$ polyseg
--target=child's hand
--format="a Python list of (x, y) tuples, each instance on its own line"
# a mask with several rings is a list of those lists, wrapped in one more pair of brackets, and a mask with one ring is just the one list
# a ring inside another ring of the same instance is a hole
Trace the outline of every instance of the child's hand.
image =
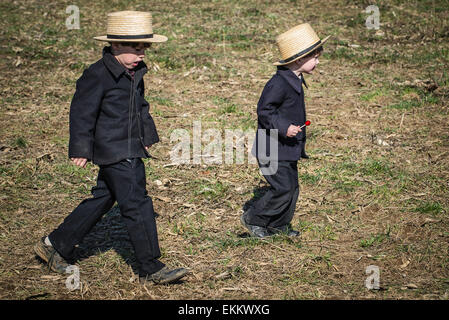
[(87, 163), (87, 159), (85, 158), (71, 158), (71, 161), (76, 165), (80, 167), (81, 167), (85, 168)]
[(286, 136), (289, 137), (293, 137), (297, 135), (298, 133), (302, 131), (300, 127), (299, 126), (291, 125), (290, 125), (287, 131), (287, 132)]

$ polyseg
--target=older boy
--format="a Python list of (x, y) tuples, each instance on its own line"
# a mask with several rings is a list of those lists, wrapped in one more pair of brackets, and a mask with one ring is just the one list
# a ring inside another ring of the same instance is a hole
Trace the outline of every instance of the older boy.
[(86, 69), (77, 83), (70, 110), (70, 130), (69, 157), (76, 166), (84, 167), (89, 160), (100, 167), (96, 187), (92, 188), (93, 197), (85, 200), (65, 219), (61, 225), (35, 246), (35, 253), (44, 260), (53, 271), (64, 273), (69, 261), (73, 259), (75, 247), (101, 218), (117, 201), (140, 267), (139, 274), (141, 282), (170, 283), (178, 280), (187, 274), (188, 270), (181, 268), (172, 270), (159, 261), (160, 255), (155, 218), (152, 201), (146, 192), (145, 168), (141, 158), (149, 158), (148, 147), (159, 141), (155, 125), (149, 113), (149, 105), (144, 98), (144, 84), (143, 77), (148, 69), (143, 61), (145, 49), (155, 42), (165, 42), (168, 38), (153, 33), (152, 29), (151, 12), (123, 11), (109, 14), (108, 19), (107, 36), (96, 37), (97, 40), (110, 42), (111, 46), (103, 48), (103, 58)]
[[(258, 121), (258, 130), (256, 144), (264, 143), (267, 147), (270, 143), (268, 130), (273, 129), (277, 130), (276, 138), (278, 147), (275, 153), (269, 156), (269, 166), (276, 172), (263, 171), (264, 166), (261, 160), (267, 156), (257, 151), (256, 156), (265, 178), (270, 185), (270, 189), (249, 208), (241, 217), (241, 222), (249, 231), (252, 236), (262, 238), (279, 233), (284, 233), (290, 236), (298, 236), (300, 233), (292, 228), (290, 223), (293, 217), (296, 204), (299, 194), (297, 160), (307, 157), (304, 151), (306, 132), (305, 128), (300, 128), (306, 122), (306, 114), (304, 100), (303, 82), (307, 86), (301, 73), (312, 74), (319, 62), (318, 59), (322, 51), (322, 46), (329, 36), (321, 41), (309, 24), (305, 23), (297, 26), (278, 36), (276, 40), (282, 57), (281, 61), (274, 64), (278, 67), (276, 73), (268, 82), (264, 88), (257, 107)], [(268, 132), (261, 136), (261, 131)]]

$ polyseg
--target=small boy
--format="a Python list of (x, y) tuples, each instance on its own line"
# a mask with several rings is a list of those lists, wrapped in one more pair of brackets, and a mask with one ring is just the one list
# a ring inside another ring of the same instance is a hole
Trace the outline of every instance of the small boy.
[(85, 200), (65, 219), (61, 225), (38, 243), (35, 247), (35, 253), (48, 264), (50, 269), (56, 272), (65, 273), (69, 261), (73, 260), (75, 247), (101, 218), (117, 201), (139, 264), (139, 277), (141, 282), (170, 283), (177, 281), (187, 274), (189, 270), (182, 268), (170, 269), (158, 260), (161, 255), (159, 247), (153, 204), (146, 190), (146, 180), (144, 162), (140, 159), (149, 157), (148, 148), (159, 140), (154, 122), (149, 113), (149, 104), (144, 98), (144, 84), (143, 77), (148, 69), (143, 61), (145, 49), (150, 47), (153, 42), (165, 42), (167, 37), (153, 33), (151, 12), (124, 11), (108, 14), (107, 36), (94, 37), (97, 41), (108, 41), (112, 45), (103, 49), (103, 58), (86, 69), (78, 81), (70, 109), (70, 128), (69, 157), (76, 166), (85, 167), (87, 162), (91, 161), (100, 166), (96, 187), (91, 188), (93, 197)]
[(274, 168), (273, 173), (266, 169), (263, 162), (268, 157), (257, 148), (256, 157), (264, 177), (270, 185), (269, 190), (250, 207), (241, 217), (241, 222), (249, 231), (252, 236), (262, 238), (281, 233), (291, 236), (299, 236), (300, 233), (292, 228), (290, 223), (293, 217), (299, 192), (297, 161), (301, 158), (307, 158), (304, 148), (306, 137), (306, 130), (299, 128), (306, 123), (303, 84), (307, 87), (302, 73), (312, 74), (319, 62), (318, 58), (323, 50), (322, 45), (328, 40), (329, 36), (321, 41), (309, 24), (303, 23), (278, 36), (276, 41), (283, 59), (273, 65), (278, 66), (276, 74), (269, 80), (265, 86), (257, 106), (258, 124), (258, 133), (256, 137), (256, 145), (264, 144), (266, 150), (270, 150), (270, 129), (277, 129), (277, 148), (274, 153), (269, 155), (269, 167)]

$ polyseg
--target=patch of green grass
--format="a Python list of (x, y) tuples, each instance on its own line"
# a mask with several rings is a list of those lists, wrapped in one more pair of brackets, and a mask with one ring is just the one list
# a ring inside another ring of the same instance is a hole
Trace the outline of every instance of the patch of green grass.
[(331, 254), (330, 252), (325, 252), (327, 253), (317, 255), (315, 254), (311, 254), (309, 255), (312, 261), (324, 261), (328, 267), (332, 267)]
[(360, 60), (364, 59), (363, 56), (358, 53), (358, 52), (351, 48), (345, 47), (338, 47), (334, 50), (330, 51), (323, 50), (323, 59), (328, 60), (346, 60), (353, 61)]
[(356, 187), (361, 186), (363, 183), (359, 181), (354, 180), (350, 181), (351, 180), (348, 180), (344, 181), (336, 181), (333, 185), (333, 187), (334, 189), (339, 191), (344, 194), (348, 194), (353, 192), (354, 190), (355, 192)]
[(397, 246), (396, 249), (401, 252), (406, 253), (411, 252), (413, 248), (413, 245), (411, 244), (401, 244)]
[(220, 114), (229, 114), (236, 113), (238, 112), (238, 108), (237, 104), (234, 103), (228, 98), (219, 97), (215, 96), (217, 97), (213, 97), (213, 103), (215, 104), (219, 107), (218, 112)]
[(366, 158), (359, 169), (362, 174), (367, 176), (392, 175), (392, 170), (388, 164), (382, 159), (378, 159)]
[(346, 26), (352, 28), (361, 26), (365, 26), (366, 14), (358, 13), (358, 14), (354, 16), (355, 15), (348, 16), (346, 20)]
[(444, 210), (442, 206), (439, 202), (428, 201), (420, 203), (417, 207), (415, 207), (414, 211), (417, 212), (425, 214), (428, 214), (437, 215), (443, 212)]
[(320, 238), (320, 240), (326, 241), (331, 240), (337, 240), (338, 238), (333, 226), (329, 224), (328, 224), (326, 225), (325, 225), (318, 230)]
[(195, 196), (200, 196), (208, 200), (212, 200), (224, 197), (229, 190), (229, 186), (224, 183), (220, 181), (210, 182), (211, 181), (201, 180), (198, 179), (193, 181), (193, 191)]
[(441, 103), (441, 99), (437, 96), (423, 88), (419, 88), (412, 86), (401, 87), (393, 86), (390, 88), (395, 89), (400, 91), (400, 101), (390, 105), (386, 107), (390, 109), (409, 110), (427, 105), (433, 105)]
[(364, 239), (360, 241), (360, 246), (364, 248), (366, 248), (371, 247), (375, 245), (381, 244), (384, 240), (389, 239), (391, 231), (389, 227), (385, 233), (380, 233), (375, 235), (371, 235), (368, 239)]
[(85, 182), (84, 179), (90, 170), (87, 168), (82, 168), (75, 165), (70, 162), (66, 162), (68, 163), (60, 163), (55, 166), (55, 173), (56, 173), (61, 176), (69, 176), (78, 178), (80, 182), (81, 181)]
[[(297, 226), (298, 230), (302, 232), (303, 233), (311, 233), (315, 239), (316, 238), (326, 241), (327, 240), (336, 240), (338, 237), (336, 231), (332, 225), (324, 224), (317, 225), (310, 222), (304, 221), (300, 221)], [(327, 211), (326, 212), (330, 215), (332, 214), (331, 213)]]
[(204, 229), (203, 227), (204, 219), (200, 219), (201, 213), (194, 218), (188, 217), (182, 221), (174, 222), (170, 229), (175, 233), (182, 235), (186, 238), (197, 238), (201, 239), (204, 238)]
[(309, 232), (316, 230), (317, 230), (317, 227), (311, 222), (303, 220), (300, 220), (298, 224), (298, 228), (302, 233)]
[(378, 88), (370, 92), (364, 94), (360, 96), (360, 99), (363, 101), (369, 102), (373, 102), (377, 101), (378, 98), (383, 96), (387, 96), (391, 94), (391, 92), (387, 89), (384, 87), (380, 87), (382, 88)]
[[(82, 71), (88, 67), (88, 63), (87, 65), (85, 62), (79, 61), (77, 62), (76, 62), (69, 64), (69, 68), (72, 70), (76, 70), (81, 72)], [(69, 83), (72, 84), (72, 81), (71, 78)], [(68, 82), (67, 79), (66, 82)]]
[(243, 246), (246, 247), (251, 248), (264, 243), (260, 239), (252, 237), (245, 238), (241, 238), (229, 237), (230, 238), (218, 239), (213, 240), (213, 244), (216, 249), (220, 252), (230, 249)]
[(150, 106), (155, 104), (160, 105), (172, 107), (174, 104), (172, 100), (168, 98), (155, 95), (157, 96), (145, 96), (145, 98), (150, 104)]
[[(237, 119), (236, 124), (234, 127), (240, 129), (244, 131), (249, 130), (255, 130), (257, 127), (257, 120), (255, 119), (253, 119), (252, 115), (248, 114), (244, 114)], [(253, 141), (249, 142), (252, 143), (252, 142)]]
[(28, 145), (28, 143), (25, 138), (21, 137), (17, 137), (14, 142), (13, 145), (16, 147), (22, 148), (26, 148)]
[(222, 114), (227, 113), (235, 113), (237, 110), (237, 106), (235, 104), (231, 104), (226, 106), (225, 106), (220, 110)]
[(415, 100), (405, 100), (407, 101), (402, 101), (398, 103), (394, 104), (388, 106), (388, 108), (402, 110), (409, 110), (413, 108), (419, 107), (422, 105), (421, 101)]
[(319, 182), (322, 178), (322, 177), (321, 173), (313, 174), (311, 174), (307, 172), (303, 173), (299, 172), (298, 175), (299, 178), (302, 183), (310, 185), (313, 185)]

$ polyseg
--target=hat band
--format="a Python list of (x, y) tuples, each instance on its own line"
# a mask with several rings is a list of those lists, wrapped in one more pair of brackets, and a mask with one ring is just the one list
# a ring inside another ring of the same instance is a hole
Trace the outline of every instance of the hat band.
[(109, 35), (108, 33), (107, 38), (112, 39), (138, 39), (153, 38), (153, 34), (134, 35)]
[(301, 56), (309, 51), (313, 50), (316, 47), (321, 44), (321, 40), (318, 41), (318, 42), (302, 51), (284, 60), (278, 61), (283, 64), (284, 64), (289, 62)]

